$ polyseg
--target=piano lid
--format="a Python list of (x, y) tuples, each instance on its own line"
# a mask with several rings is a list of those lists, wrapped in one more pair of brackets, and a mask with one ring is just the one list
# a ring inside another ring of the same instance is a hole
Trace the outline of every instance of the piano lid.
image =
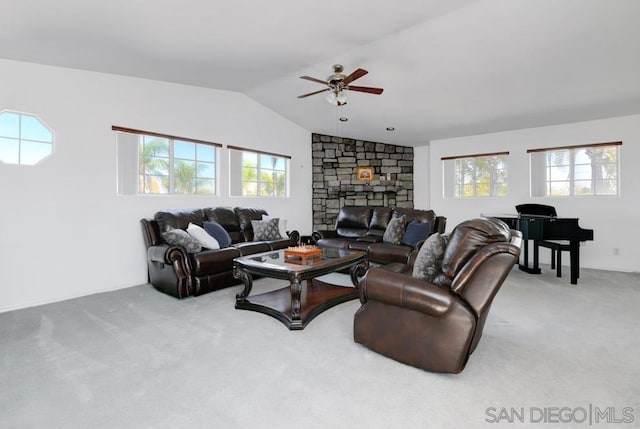
[(540, 204), (528, 203), (524, 204), (516, 205), (516, 210), (519, 214), (531, 216), (532, 215), (551, 217), (557, 217), (557, 212), (554, 206)]

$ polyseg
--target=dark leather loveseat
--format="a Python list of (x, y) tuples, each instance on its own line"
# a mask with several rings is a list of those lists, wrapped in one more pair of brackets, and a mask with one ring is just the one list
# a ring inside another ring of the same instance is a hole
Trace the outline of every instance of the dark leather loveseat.
[[(237, 257), (275, 250), (297, 245), (300, 237), (298, 231), (290, 231), (284, 239), (269, 241), (253, 241), (254, 237), (251, 220), (259, 220), (268, 213), (262, 209), (218, 207), (214, 208), (183, 209), (157, 212), (152, 219), (141, 219), (147, 252), (149, 280), (154, 287), (160, 291), (178, 298), (182, 298), (193, 295), (199, 295), (239, 283), (233, 276), (233, 260)], [(214, 250), (206, 249), (196, 253), (189, 253), (181, 246), (167, 244), (161, 233), (174, 229), (186, 229), (190, 222), (202, 227), (205, 221), (215, 221), (227, 231), (232, 241), (229, 247)]]
[(360, 250), (367, 251), (369, 262), (376, 264), (386, 264), (394, 262), (407, 263), (411, 254), (417, 246), (402, 244), (383, 243), (383, 236), (390, 220), (395, 217), (406, 216), (407, 224), (413, 221), (423, 222), (429, 222), (431, 226), (429, 235), (436, 232), (444, 233), (446, 225), (446, 218), (442, 216), (436, 216), (434, 210), (424, 210), (403, 208), (381, 207), (343, 207), (337, 216), (334, 230), (317, 230), (312, 234), (317, 245), (321, 247)]

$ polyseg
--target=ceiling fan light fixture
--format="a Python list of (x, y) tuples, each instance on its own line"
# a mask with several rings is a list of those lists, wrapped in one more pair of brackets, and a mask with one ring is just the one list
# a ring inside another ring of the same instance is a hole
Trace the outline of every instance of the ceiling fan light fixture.
[(332, 91), (327, 94), (326, 98), (327, 102), (328, 102), (333, 105), (340, 106), (346, 104), (347, 100), (346, 94), (343, 93), (345, 92), (341, 90), (339, 91)]

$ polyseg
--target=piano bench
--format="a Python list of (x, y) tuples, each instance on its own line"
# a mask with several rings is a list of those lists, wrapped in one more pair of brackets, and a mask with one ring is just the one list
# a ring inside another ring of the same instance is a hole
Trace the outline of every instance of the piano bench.
[(542, 247), (549, 248), (551, 251), (551, 269), (556, 269), (557, 277), (561, 277), (561, 270), (562, 264), (561, 251), (570, 251), (570, 243), (562, 243), (554, 241), (539, 241), (538, 244)]

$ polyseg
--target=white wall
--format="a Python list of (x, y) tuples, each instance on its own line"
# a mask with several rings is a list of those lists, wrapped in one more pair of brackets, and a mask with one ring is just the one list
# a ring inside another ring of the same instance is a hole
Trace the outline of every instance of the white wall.
[[(581, 249), (581, 266), (610, 270), (640, 272), (640, 158), (640, 115), (609, 119), (529, 129), (434, 141), (430, 142), (430, 200), (428, 206), (448, 218), (447, 232), (463, 221), (484, 214), (515, 213), (515, 205), (529, 202), (555, 206), (560, 217), (578, 217), (580, 227), (594, 229), (594, 241), (586, 243)], [(529, 158), (526, 149), (605, 142), (623, 141), (620, 151), (620, 179), (621, 193), (619, 197), (549, 198), (531, 198), (529, 190)], [(509, 151), (508, 180), (508, 197), (459, 199), (443, 198), (442, 185), (442, 164), (441, 157), (500, 151)], [(549, 263), (548, 251), (541, 248), (541, 262)], [(614, 256), (613, 248), (620, 248), (620, 256)], [(422, 206), (424, 201), (416, 201), (416, 207)], [(416, 182), (416, 188), (425, 185)]]
[[(0, 108), (37, 114), (55, 132), (55, 148), (52, 156), (35, 166), (14, 166), (0, 163), (0, 312), (13, 309), (146, 283), (146, 264), (140, 219), (163, 209), (214, 206), (247, 206), (265, 208), (271, 215), (287, 218), (289, 227), (309, 234), (311, 230), (311, 138), (310, 133), (241, 94), (132, 78), (17, 62), (0, 60)], [(110, 130), (112, 125), (128, 127), (291, 155), (291, 198), (229, 198), (228, 193), (228, 158), (226, 149), (221, 150), (218, 165), (220, 173), (220, 196), (211, 197), (147, 196), (116, 196), (116, 166), (115, 133)]]

